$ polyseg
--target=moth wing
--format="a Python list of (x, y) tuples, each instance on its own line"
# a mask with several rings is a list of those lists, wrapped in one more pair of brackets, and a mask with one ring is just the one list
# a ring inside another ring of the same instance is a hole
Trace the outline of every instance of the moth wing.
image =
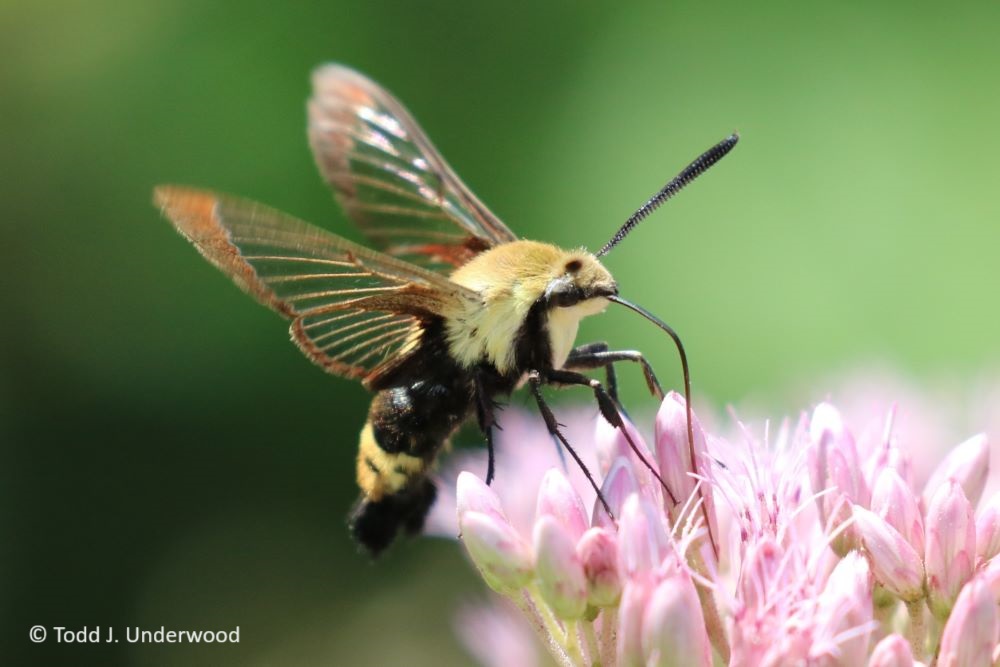
[(291, 320), (290, 335), (307, 357), (330, 373), (372, 384), (417, 348), (427, 319), (456, 312), (467, 299), (479, 299), (475, 293), (434, 272), (369, 249), (263, 205), (221, 194), (177, 186), (162, 186), (155, 189), (154, 200), (178, 231), (195, 245), (201, 254), (255, 299)]
[(485, 249), (517, 238), (458, 178), (401, 103), (376, 83), (348, 67), (331, 64), (317, 68), (312, 75), (313, 94), (308, 104), (308, 135), (315, 159), (324, 179), (331, 185), (341, 206), (375, 245), (391, 255), (440, 272), (449, 272)]

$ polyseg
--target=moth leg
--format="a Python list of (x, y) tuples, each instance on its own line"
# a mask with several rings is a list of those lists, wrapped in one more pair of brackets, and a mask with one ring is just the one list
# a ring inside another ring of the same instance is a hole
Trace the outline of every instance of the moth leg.
[(538, 406), (549, 433), (558, 440), (571, 455), (594, 489), (599, 500), (610, 518), (614, 521), (615, 517), (591, 473), (560, 430), (560, 425), (550, 407), (541, 393), (541, 386), (544, 382), (542, 375), (539, 371), (533, 370), (528, 372), (528, 379), (531, 392)]
[(488, 455), (488, 463), (486, 481), (487, 485), (491, 484), (495, 475), (495, 455), (493, 439), (493, 432), (494, 426), (499, 427), (496, 423), (494, 411), (497, 406), (488, 393), (481, 376), (477, 373), (475, 377), (476, 409), (477, 422), (486, 440)]
[(608, 352), (610, 348), (607, 342), (598, 341), (577, 346), (572, 349), (563, 367), (569, 370), (590, 370), (604, 368), (606, 376), (605, 383), (609, 394), (618, 403), (618, 393), (617, 376), (613, 362), (607, 362), (598, 358), (597, 356)]
[(613, 365), (618, 362), (629, 361), (640, 364), (650, 393), (662, 400), (664, 396), (664, 392), (650, 364), (640, 352), (633, 350), (612, 351), (606, 342), (596, 342), (575, 347), (570, 353), (563, 367), (569, 370), (587, 370), (605, 368), (607, 391), (615, 402), (620, 404), (617, 389), (617, 379)]
[(605, 420), (621, 432), (632, 450), (649, 471), (655, 476), (672, 502), (676, 504), (677, 500), (673, 493), (654, 466), (646, 459), (645, 455), (641, 452), (629, 433), (618, 409), (616, 402), (609, 394), (600, 381), (574, 371), (550, 369), (544, 372), (543, 380), (546, 384), (589, 387), (593, 392), (600, 411)]

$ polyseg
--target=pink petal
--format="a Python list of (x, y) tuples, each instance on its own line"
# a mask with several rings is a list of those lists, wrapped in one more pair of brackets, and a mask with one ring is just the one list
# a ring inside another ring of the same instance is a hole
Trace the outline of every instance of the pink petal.
[(863, 664), (867, 655), (873, 615), (872, 606), (872, 583), (868, 562), (855, 550), (839, 561), (829, 577), (819, 599), (813, 632), (814, 642), (811, 655), (823, 664), (851, 667)]
[(588, 530), (578, 543), (576, 549), (583, 566), (588, 589), (588, 600), (590, 605), (597, 607), (613, 606), (617, 604), (621, 595), (622, 585), (618, 562), (618, 547), (614, 532), (608, 529), (595, 527)]
[(482, 574), (485, 581), (498, 592), (505, 593), (518, 590), (527, 584), (533, 573), (532, 556), (530, 547), (510, 524), (499, 520), (490, 514), (467, 510), (459, 517), (460, 537), (474, 563)]
[(837, 488), (846, 495), (852, 503), (868, 507), (870, 499), (854, 438), (844, 424), (839, 412), (829, 403), (821, 403), (815, 408), (810, 421), (810, 439), (818, 455), (813, 464), (821, 467), (811, 472), (815, 480), (822, 484), (814, 489), (819, 491), (829, 487)]
[(942, 620), (946, 618), (962, 587), (971, 577), (975, 562), (976, 548), (975, 524), (972, 507), (958, 482), (948, 478), (934, 494), (927, 512), (925, 546), (925, 562), (930, 609)]
[(909, 642), (902, 636), (898, 634), (891, 634), (881, 640), (876, 646), (868, 663), (868, 667), (913, 667), (914, 661)]
[(977, 576), (983, 580), (987, 584), (997, 600), (1000, 604), (1000, 558), (995, 557), (986, 562), (980, 570)]
[(744, 608), (748, 608), (756, 611), (764, 606), (769, 596), (780, 584), (779, 579), (784, 552), (780, 546), (772, 539), (765, 537), (756, 542), (751, 544), (742, 564), (738, 586), (740, 600)]
[(872, 492), (871, 509), (904, 536), (919, 554), (924, 552), (924, 525), (917, 498), (911, 488), (893, 468), (883, 468), (879, 474)]
[(929, 505), (932, 496), (945, 480), (952, 479), (962, 485), (964, 494), (973, 507), (977, 505), (984, 489), (989, 470), (989, 446), (986, 434), (978, 434), (955, 447), (935, 469), (925, 486), (924, 496), (925, 504)]
[(1000, 491), (992, 496), (988, 502), (980, 509), (976, 518), (976, 542), (977, 562), (984, 562), (990, 560), (1000, 552)]
[(653, 591), (655, 583), (652, 574), (647, 572), (626, 582), (623, 590), (618, 612), (617, 651), (620, 664), (626, 667), (641, 666), (645, 664), (642, 651), (642, 635), (643, 621), (647, 602)]
[(546, 473), (539, 488), (536, 509), (536, 520), (544, 516), (552, 516), (567, 531), (574, 542), (580, 538), (588, 526), (586, 511), (579, 495), (561, 471), (555, 468), (551, 468)]
[(945, 626), (941, 639), (938, 663), (941, 667), (971, 667), (979, 665), (986, 667), (992, 664), (992, 653), (996, 645), (998, 634), (998, 625), (997, 602), (986, 583), (977, 578), (969, 582), (963, 589)]
[[(692, 413), (691, 420), (695, 461), (691, 459), (691, 444), (688, 437), (687, 422), (687, 404), (683, 396), (673, 391), (667, 394), (658, 410), (655, 425), (655, 441), (660, 474), (677, 502), (676, 507), (667, 495), (663, 494), (664, 505), (673, 521), (680, 522), (687, 519), (678, 515), (679, 509), (685, 505), (695, 490), (698, 480), (693, 474), (706, 481), (711, 478), (705, 434), (696, 416)], [(697, 510), (696, 519), (704, 519), (708, 524), (705, 528), (710, 532), (713, 540), (718, 540), (719, 532), (717, 521), (713, 485), (704, 480), (699, 489), (701, 509)]]
[(854, 524), (868, 553), (875, 578), (884, 586), (903, 600), (914, 601), (924, 597), (923, 586), (924, 576), (923, 565), (918, 554), (902, 535), (880, 517), (868, 510), (856, 505), (853, 509)]
[(536, 558), (536, 569), (541, 595), (558, 617), (565, 619), (579, 619), (586, 610), (587, 596), (587, 584), (582, 563), (576, 552), (574, 540), (566, 529), (552, 516), (544, 515), (536, 521), (533, 533)]
[(625, 502), (619, 522), (619, 557), (624, 576), (631, 577), (643, 572), (650, 572), (660, 565), (668, 547), (668, 539), (660, 513), (649, 501), (637, 494), (632, 494)]
[[(601, 494), (607, 502), (612, 512), (616, 517), (620, 517), (625, 501), (629, 496), (638, 492), (638, 484), (635, 477), (630, 460), (624, 457), (618, 457), (613, 463), (601, 487)], [(594, 504), (592, 518), (592, 525), (615, 529), (616, 525), (608, 515), (598, 498)]]
[(681, 569), (667, 577), (655, 588), (647, 603), (642, 625), (642, 650), (648, 664), (666, 667), (711, 666), (711, 649), (698, 597), (694, 585), (686, 571)]
[[(655, 425), (655, 437), (657, 456), (661, 475), (679, 503), (683, 504), (693, 491), (696, 481), (689, 473), (696, 472), (691, 460), (687, 429), (686, 404), (683, 398), (675, 392), (670, 392), (663, 400), (657, 413)], [(696, 454), (705, 450), (705, 441), (704, 434), (699, 425), (693, 420), (692, 425), (694, 434)]]
[(626, 416), (622, 415), (626, 432), (642, 455), (642, 459), (633, 451), (622, 431), (601, 418), (597, 420), (595, 438), (597, 442), (597, 454), (600, 471), (607, 473), (621, 457), (629, 462), (640, 492), (649, 498), (658, 500), (661, 496), (661, 486), (650, 471), (649, 466), (656, 466), (656, 459), (643, 438), (634, 425)]
[(499, 498), (494, 490), (485, 484), (478, 476), (463, 470), (458, 476), (456, 483), (456, 507), (459, 517), (466, 511), (474, 511), (491, 515), (502, 521), (507, 521)]

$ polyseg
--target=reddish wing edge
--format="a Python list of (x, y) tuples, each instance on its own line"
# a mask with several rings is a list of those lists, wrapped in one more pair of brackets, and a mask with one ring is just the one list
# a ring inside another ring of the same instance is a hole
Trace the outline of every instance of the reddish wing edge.
[(298, 315), (294, 308), (279, 299), (271, 289), (259, 279), (253, 267), (241, 257), (240, 251), (231, 241), (217, 211), (218, 200), (209, 193), (194, 191), (178, 186), (162, 185), (154, 188), (154, 203), (182, 235), (192, 243), (201, 255), (233, 280), (237, 286), (264, 305), (291, 319)]
[(308, 358), (328, 372), (372, 385), (396, 367), (416, 348), (425, 320), (441, 315), (476, 295), (435, 273), (360, 246), (312, 225), (258, 204), (220, 194), (178, 186), (160, 186), (154, 189), (154, 203), (199, 252), (256, 300), (289, 319), (292, 339)]

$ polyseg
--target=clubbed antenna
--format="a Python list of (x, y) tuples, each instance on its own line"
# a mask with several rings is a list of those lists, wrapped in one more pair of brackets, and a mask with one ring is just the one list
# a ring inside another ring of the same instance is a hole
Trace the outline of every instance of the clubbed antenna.
[(738, 134), (734, 133), (705, 152), (691, 163), (634, 213), (596, 255), (599, 257), (603, 256), (628, 235), (633, 228), (657, 208), (669, 199), (726, 155), (736, 144), (739, 138)]

